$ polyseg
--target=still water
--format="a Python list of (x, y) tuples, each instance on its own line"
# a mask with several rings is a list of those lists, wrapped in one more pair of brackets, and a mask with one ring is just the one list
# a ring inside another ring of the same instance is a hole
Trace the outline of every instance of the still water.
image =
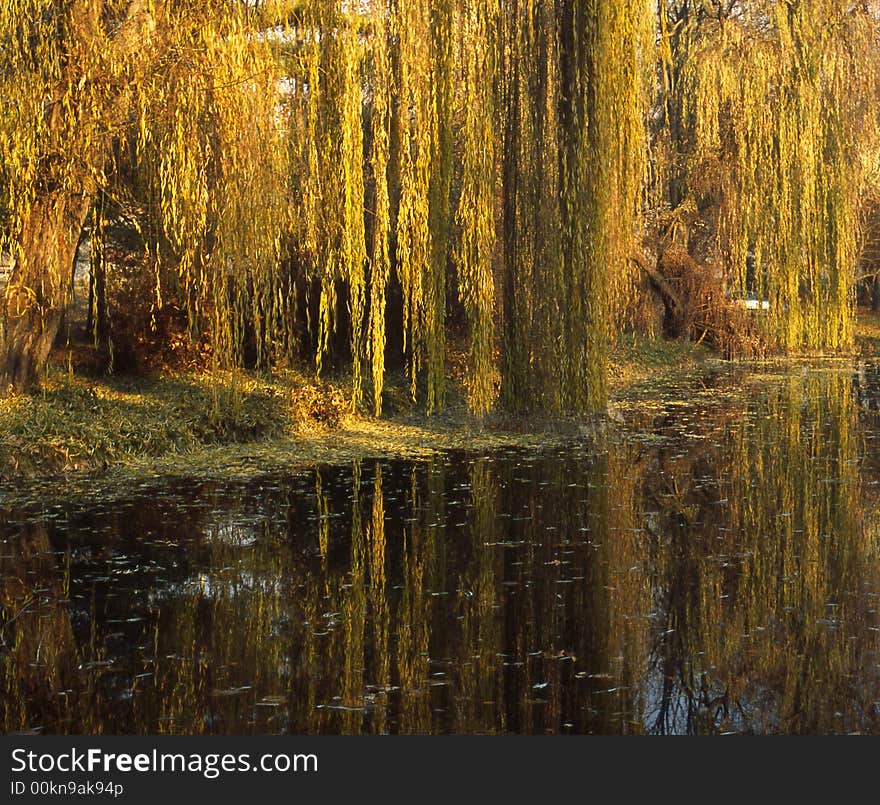
[(87, 494), (66, 503), (19, 503), (0, 510), (0, 730), (54, 733), (246, 734), (257, 733), (793, 733), (880, 732), (880, 461), (879, 368), (836, 364), (769, 375), (729, 389), (697, 386), (627, 403), (622, 418), (599, 443), (584, 439), (542, 451), (458, 452), (422, 462), (373, 460), (247, 483), (161, 481), (122, 500)]

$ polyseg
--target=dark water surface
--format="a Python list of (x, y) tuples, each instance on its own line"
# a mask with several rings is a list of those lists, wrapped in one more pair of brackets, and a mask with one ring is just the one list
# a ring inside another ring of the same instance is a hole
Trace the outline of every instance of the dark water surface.
[(0, 504), (0, 730), (57, 733), (555, 733), (880, 732), (880, 458), (878, 454), (880, 378), (876, 367), (834, 365), (753, 379), (733, 393), (699, 388), (631, 402), (606, 439), (536, 452), (455, 453), (426, 462), (374, 461), (245, 483), (167, 481), (117, 501), (86, 494), (73, 503)]

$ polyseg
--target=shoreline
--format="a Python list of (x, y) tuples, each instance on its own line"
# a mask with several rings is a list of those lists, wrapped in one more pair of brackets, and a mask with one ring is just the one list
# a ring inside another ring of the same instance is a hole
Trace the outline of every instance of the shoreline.
[[(0, 401), (0, 482), (84, 475), (93, 477), (122, 470), (167, 474), (201, 474), (197, 468), (226, 462), (232, 470), (248, 455), (268, 460), (270, 453), (290, 457), (277, 465), (296, 466), (344, 462), (359, 457), (423, 458), (442, 451), (464, 447), (482, 449), (550, 444), (590, 429), (586, 422), (553, 422), (496, 415), (479, 422), (466, 411), (460, 387), (452, 385), (446, 412), (429, 417), (409, 402), (401, 384), (388, 387), (389, 414), (380, 418), (351, 413), (346, 378), (319, 381), (295, 371), (265, 376), (240, 371), (232, 383), (207, 374), (185, 373), (147, 377), (129, 376), (82, 377), (65, 373), (57, 364), (42, 390), (31, 396)], [(646, 342), (630, 345), (609, 367), (611, 410), (617, 397), (661, 376), (675, 378), (720, 364), (703, 348), (677, 342)], [(217, 397), (231, 396), (233, 382), (238, 386), (238, 403), (217, 406)]]
[[(534, 449), (592, 435), (596, 422), (552, 422), (495, 415), (480, 423), (466, 412), (460, 387), (451, 383), (449, 407), (443, 414), (429, 417), (410, 404), (402, 384), (388, 386), (389, 414), (380, 418), (351, 413), (345, 378), (321, 381), (295, 370), (269, 376), (243, 372), (236, 375), (239, 397), (237, 405), (217, 406), (217, 396), (230, 395), (231, 384), (201, 373), (136, 376), (79, 377), (63, 370), (58, 361), (41, 391), (32, 396), (0, 400), (0, 481), (5, 485), (22, 481), (68, 486), (123, 474), (127, 479), (173, 477), (248, 479), (273, 472), (297, 471), (323, 464), (342, 464), (361, 458), (425, 458), (450, 450)], [(880, 353), (880, 315), (866, 313), (857, 320), (857, 349), (851, 354), (819, 358), (807, 356), (746, 362), (724, 361), (699, 344), (659, 339), (626, 338), (614, 349), (609, 365), (609, 403), (606, 421), (622, 421), (625, 410), (644, 401), (679, 394), (689, 385), (698, 389), (721, 380), (739, 387), (741, 380), (817, 360), (840, 362)]]

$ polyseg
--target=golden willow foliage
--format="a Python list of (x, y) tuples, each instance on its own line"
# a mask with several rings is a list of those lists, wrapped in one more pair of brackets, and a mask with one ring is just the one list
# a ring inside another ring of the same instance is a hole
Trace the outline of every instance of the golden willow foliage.
[(838, 0), (804, 0), (798, 3), (743, 3), (730, 17), (680, 17), (674, 33), (663, 14), (664, 89), (681, 111), (679, 145), (690, 151), (686, 193), (713, 197), (720, 207), (717, 240), (737, 288), (771, 300), (771, 329), (783, 348), (834, 348), (851, 344), (852, 292), (857, 262), (858, 211), (865, 177), (860, 157), (877, 134), (876, 110), (866, 100), (877, 95), (877, 23), (869, 8)]
[[(153, 237), (147, 247), (157, 262), (170, 253), (178, 270), (170, 289), (185, 301), (193, 329), (202, 321), (211, 329), (217, 366), (241, 364), (247, 343), (255, 348), (257, 361), (264, 364), (289, 352), (290, 299), (279, 284), (283, 241), (290, 229), (286, 124), (281, 113), (279, 45), (264, 30), (272, 14), (237, 2), (210, 4), (137, 0), (70, 0), (64, 3), (0, 3), (4, 108), (0, 131), (3, 181), (2, 199), (10, 217), (3, 240), (16, 262), (0, 310), (0, 386), (27, 387), (46, 359), (70, 294), (73, 258), (85, 221), (100, 192), (117, 201), (134, 189), (146, 201)], [(156, 306), (161, 308), (166, 291), (157, 281), (164, 274), (157, 269)], [(101, 237), (92, 244), (100, 261)], [(97, 214), (96, 231), (104, 225)]]
[(390, 237), (391, 233), (391, 199), (389, 185), (389, 173), (392, 115), (392, 95), (390, 37), (390, 15), (387, 1), (383, 3), (377, 2), (373, 14), (372, 65), (371, 82), (373, 106), (370, 164), (375, 192), (370, 273), (369, 352), (373, 389), (373, 408), (377, 417), (381, 414), (385, 367), (386, 332), (386, 291), (391, 273)]
[[(299, 17), (298, 35), (304, 42), (299, 62), (304, 88), (294, 102), (292, 138), (295, 146), (294, 185), (300, 190), (302, 219), (293, 235), (309, 261), (308, 276), (320, 285), (317, 362), (319, 372), (337, 324), (338, 291), (341, 285), (348, 293), (355, 406), (361, 400), (363, 365), (370, 364), (374, 412), (380, 413), (385, 370), (386, 330), (386, 296), (391, 276), (392, 245), (396, 246), (396, 276), (403, 294), (403, 335), (412, 393), (415, 398), (419, 371), (426, 367), (428, 411), (443, 406), (445, 371), (445, 312), (452, 167), (454, 51), (453, 4), (448, 0), (424, 4), (400, 4), (377, 0), (366, 14), (332, 0), (312, 0)], [(371, 142), (365, 141), (364, 130), (370, 130)], [(372, 183), (365, 186), (365, 167)]]
[[(103, 177), (91, 170), (90, 162), (102, 154), (106, 146), (107, 126), (120, 123), (113, 113), (124, 101), (115, 94), (128, 83), (138, 63), (129, 41), (122, 35), (135, 27), (123, 25), (114, 38), (91, 2), (56, 3), (45, 0), (5, 0), (0, 5), (0, 92), (3, 102), (0, 112), (0, 173), (3, 211), (10, 219), (1, 243), (21, 266), (33, 257), (24, 247), (42, 196), (93, 191)], [(47, 302), (56, 302), (50, 289), (56, 274), (64, 272), (70, 267), (59, 263), (62, 253), (51, 254), (46, 270)], [(125, 21), (126, 2), (106, 3), (105, 15)], [(37, 289), (20, 286), (13, 293), (27, 295)]]
[[(370, 364), (374, 412), (380, 413), (385, 364), (388, 289), (395, 279), (401, 291), (403, 344), (413, 398), (424, 376), (427, 411), (441, 410), (445, 396), (448, 271), (452, 257), (469, 333), (468, 403), (474, 413), (485, 414), (495, 399), (499, 270), (515, 286), (512, 294), (542, 301), (541, 338), (532, 346), (537, 316), (514, 300), (505, 302), (503, 316), (515, 335), (503, 340), (502, 349), (514, 356), (502, 378), (518, 409), (548, 405), (553, 412), (594, 410), (604, 404), (604, 348), (613, 311), (607, 300), (626, 296), (625, 252), (632, 233), (644, 158), (645, 58), (652, 17), (648, 4), (530, 5), (532, 31), (522, 31), (520, 8), (490, 0), (434, 0), (428, 3), (376, 2), (366, 14), (330, 0), (312, 0), (299, 18), (300, 70), (305, 88), (293, 101), (294, 183), (302, 200), (302, 217), (293, 235), (320, 289), (317, 362), (319, 371), (336, 325), (339, 287), (348, 290), (355, 403), (361, 399), (362, 365)], [(505, 221), (506, 231), (529, 244), (502, 261), (495, 238), (501, 223), (498, 168), (504, 162), (514, 175), (504, 175), (508, 199), (517, 196)], [(561, 98), (574, 98), (567, 112), (559, 112)], [(538, 55), (530, 49), (539, 36), (545, 44)], [(560, 43), (568, 35), (569, 59)], [(531, 196), (519, 186), (532, 182)], [(517, 380), (528, 377), (531, 392)]]
[(462, 14), (461, 58), (463, 66), (462, 111), (462, 185), (456, 219), (461, 231), (458, 265), (460, 294), (467, 313), (471, 336), (469, 376), (469, 406), (475, 413), (484, 414), (489, 410), (495, 396), (493, 387), (495, 334), (494, 325), (495, 290), (493, 272), (496, 243), (495, 187), (497, 170), (495, 141), (496, 117), (495, 89), (490, 78), (496, 75), (499, 0), (470, 0), (465, 2)]
[(307, 273), (320, 287), (317, 362), (319, 372), (336, 325), (338, 286), (343, 283), (348, 293), (354, 382), (354, 405), (360, 402), (365, 339), (367, 247), (365, 238), (362, 103), (362, 68), (364, 55), (357, 17), (332, 0), (316, 0), (306, 5), (301, 24), (301, 34), (305, 41), (303, 57), (305, 115), (300, 118), (300, 129), (291, 133), (300, 149), (301, 164), (304, 171), (302, 203), (304, 246), (313, 259)]
[(631, 282), (626, 257), (634, 231), (645, 159), (645, 120), (653, 17), (648, 3), (509, 0), (503, 4), (505, 68), (503, 98), (505, 119), (503, 153), (505, 266), (502, 297), (504, 308), (504, 398), (507, 408), (581, 414), (601, 409), (605, 403), (605, 361), (610, 327), (618, 312), (610, 300), (626, 299)]
[[(601, 411), (606, 398), (605, 359), (610, 338), (624, 325), (636, 290), (629, 255), (638, 226), (647, 166), (671, 204), (694, 198), (718, 209), (718, 244), (737, 286), (770, 298), (776, 336), (785, 348), (837, 347), (851, 342), (851, 303), (863, 190), (880, 142), (870, 100), (878, 95), (876, 11), (835, 0), (715, 4), (664, 0), (659, 9), (647, 0), (374, 0), (368, 4), (329, 0), (206, 3), (199, 0), (0, 0), (0, 91), (0, 167), (5, 247), (17, 261), (0, 310), (0, 392), (19, 353), (33, 356), (25, 368), (43, 363), (69, 296), (69, 270), (78, 237), (99, 193), (145, 200), (150, 255), (176, 271), (157, 271), (156, 306), (173, 293), (187, 304), (192, 328), (209, 327), (217, 367), (284, 364), (311, 342), (318, 372), (340, 353), (337, 333), (348, 335), (355, 407), (371, 392), (371, 408), (381, 414), (389, 326), (399, 328), (410, 388), (432, 413), (444, 407), (448, 324), (462, 312), (467, 325), (469, 407), (481, 416), (494, 404), (500, 376), (502, 404), (509, 410), (567, 415)], [(661, 89), (651, 165), (645, 161), (652, 81)]]
[(11, 274), (0, 298), (0, 395), (28, 388), (45, 362), (60, 324), (61, 315), (70, 298), (71, 270), (80, 233), (98, 189), (107, 184), (103, 169), (111, 142), (127, 120), (132, 86), (143, 77), (148, 61), (144, 47), (153, 41), (154, 20), (143, 0), (71, 0), (61, 3), (38, 0), (2, 0), (0, 11), (0, 206), (4, 218), (0, 246), (13, 259)]
[[(469, 405), (483, 415), (494, 401), (499, 368), (509, 406), (571, 413), (597, 409), (604, 404), (604, 351), (615, 298), (625, 296), (624, 250), (631, 234), (642, 167), (645, 57), (651, 17), (647, 3), (453, 0), (413, 3), (379, 0), (366, 6), (333, 0), (247, 4), (127, 0), (73, 0), (61, 5), (35, 0), (4, 0), (4, 95), (2, 144), (5, 205), (11, 215), (6, 242), (24, 266), (33, 250), (26, 236), (31, 218), (64, 217), (64, 250), (9, 285), (27, 304), (34, 277), (55, 276), (51, 292), (36, 295), (39, 311), (64, 309), (72, 251), (99, 189), (112, 198), (130, 193), (115, 184), (121, 175), (147, 203), (150, 257), (176, 268), (176, 276), (157, 269), (156, 306), (172, 292), (185, 301), (192, 328), (209, 327), (217, 367), (284, 362), (302, 346), (296, 291), (305, 288), (318, 372), (336, 346), (334, 332), (343, 325), (349, 333), (355, 407), (360, 404), (367, 366), (376, 414), (382, 410), (389, 291), (400, 289), (404, 351), (413, 397), (423, 381), (428, 412), (442, 409), (445, 400), (447, 297), (456, 279), (470, 339)], [(40, 206), (40, 194), (52, 183), (63, 186), (70, 211)], [(152, 47), (131, 48), (133, 31)], [(498, 230), (506, 235), (503, 254), (495, 241)], [(495, 331), (499, 316), (506, 323), (503, 339)], [(496, 366), (499, 347), (507, 356), (503, 367)]]
[(427, 403), (429, 412), (443, 407), (445, 392), (445, 324), (450, 196), (452, 169), (452, 103), (454, 72), (453, 0), (433, 0), (425, 3), (398, 3), (394, 10), (394, 30), (399, 40), (397, 130), (395, 134), (399, 147), (399, 207), (397, 217), (397, 268), (404, 296), (404, 343), (409, 352), (410, 386), (415, 398), (417, 371), (424, 361), (427, 371)]
[(169, 27), (178, 34), (174, 46), (186, 54), (167, 71), (156, 73), (138, 87), (139, 130), (137, 143), (140, 163), (150, 180), (150, 190), (159, 211), (163, 233), (179, 261), (179, 278), (195, 326), (203, 312), (208, 316), (217, 360), (225, 366), (240, 363), (249, 326), (263, 364), (279, 349), (286, 350), (286, 333), (278, 327), (290, 317), (289, 300), (280, 292), (278, 269), (290, 213), (287, 185), (286, 133), (280, 117), (278, 83), (281, 76), (273, 45), (253, 28), (245, 12), (233, 6), (218, 18), (216, 12), (170, 11)]

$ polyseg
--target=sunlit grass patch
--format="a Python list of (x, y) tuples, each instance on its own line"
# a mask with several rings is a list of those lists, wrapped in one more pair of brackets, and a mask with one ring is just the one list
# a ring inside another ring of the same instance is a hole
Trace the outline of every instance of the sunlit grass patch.
[(701, 344), (685, 341), (660, 338), (652, 339), (638, 334), (625, 334), (619, 338), (610, 356), (609, 377), (609, 390), (612, 397), (618, 396), (635, 385), (654, 379), (663, 374), (673, 372), (692, 371), (706, 366), (710, 361), (717, 360), (709, 349)]

